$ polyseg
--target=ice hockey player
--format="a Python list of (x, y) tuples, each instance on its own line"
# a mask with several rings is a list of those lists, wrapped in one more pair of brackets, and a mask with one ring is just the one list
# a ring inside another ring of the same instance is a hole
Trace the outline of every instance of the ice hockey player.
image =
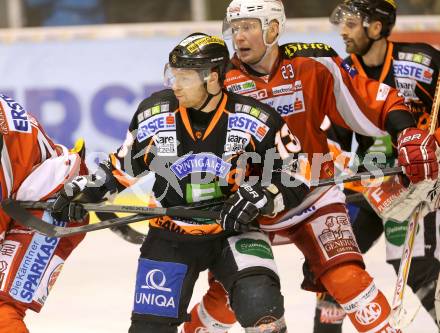
[[(25, 314), (28, 309), (39, 312), (43, 306), (68, 256), (84, 237), (83, 235), (61, 239), (46, 237), (31, 231), (14, 221), (0, 208), (0, 333), (29, 333), (24, 321)], [(87, 171), (81, 157), (75, 153), (69, 153), (66, 148), (54, 144), (37, 121), (19, 103), (4, 95), (0, 95), (0, 135), (1, 158), (0, 171), (1, 199), (14, 198), (21, 200), (46, 200), (52, 198), (63, 186), (63, 182)], [(49, 223), (64, 224), (66, 220), (54, 220), (48, 212), (32, 211), (35, 215)]]
[[(284, 308), (277, 271), (268, 236), (259, 231), (249, 231), (249, 224), (261, 215), (270, 215), (298, 206), (309, 191), (308, 185), (295, 178), (296, 156), (301, 150), (301, 144), (290, 131), (280, 115), (271, 107), (249, 97), (237, 95), (222, 89), (226, 67), (229, 62), (229, 53), (225, 42), (220, 38), (199, 33), (194, 33), (182, 40), (171, 52), (164, 73), (166, 86), (171, 88), (156, 93), (142, 101), (132, 119), (126, 140), (91, 179), (77, 178), (66, 188), (74, 190), (69, 194), (66, 189), (57, 199), (55, 205), (58, 211), (67, 213), (70, 207), (79, 205), (74, 201), (100, 201), (106, 194), (122, 190), (150, 171), (156, 172), (153, 193), (162, 206), (168, 207), (221, 197), (227, 198), (220, 211), (220, 221), (166, 217), (150, 221), (149, 231), (142, 246), (139, 260), (130, 333), (145, 332), (177, 332), (177, 327), (188, 318), (187, 309), (195, 282), (200, 272), (209, 269), (226, 289), (239, 323), (249, 332), (285, 332)], [(258, 165), (271, 176), (264, 183), (254, 169)], [(296, 183), (296, 187), (286, 187), (281, 181), (283, 174)], [(268, 157), (271, 153), (288, 154), (289, 160)], [(248, 171), (253, 173), (253, 183), (243, 181)]]
[[(304, 152), (308, 153), (311, 160), (317, 153), (328, 154), (326, 135), (320, 126), (326, 115), (335, 123), (367, 136), (379, 136), (389, 133), (401, 152), (411, 151), (413, 170), (409, 169), (409, 163), (403, 163), (407, 175), (413, 182), (437, 177), (438, 168), (435, 153), (435, 140), (424, 131), (417, 129), (414, 120), (396, 90), (378, 82), (366, 79), (347, 67), (330, 47), (322, 43), (291, 43), (279, 46), (277, 41), (284, 28), (285, 18), (282, 2), (274, 0), (233, 0), (227, 10), (225, 33), (230, 32), (236, 53), (232, 60), (234, 68), (227, 73), (225, 84), (228, 90), (254, 97), (274, 107), (284, 118), (293, 132), (300, 138)], [(345, 211), (345, 197), (333, 187), (315, 202), (313, 210), (305, 211), (299, 216), (285, 215), (268, 222), (260, 220), (260, 227), (269, 232), (277, 231), (274, 241), (282, 234), (286, 240), (295, 243), (305, 256), (308, 269), (311, 273), (306, 275), (303, 287), (313, 291), (326, 290), (336, 298), (346, 311), (353, 324), (359, 332), (377, 332), (394, 330), (387, 324), (390, 308), (384, 296), (376, 287), (372, 279), (366, 272)], [(185, 333), (194, 332), (202, 326), (209, 332), (219, 332), (225, 324), (231, 325), (231, 321), (221, 320), (226, 312), (231, 319), (227, 304), (222, 307), (221, 302), (224, 298), (213, 295), (210, 290), (200, 305), (196, 305), (191, 312), (192, 321), (184, 325)], [(334, 172), (331, 156), (318, 170), (320, 178), (332, 177)], [(422, 157), (420, 149), (421, 142), (409, 139), (414, 135), (425, 139), (429, 147), (429, 156)], [(353, 242), (353, 247), (340, 247), (348, 242)], [(207, 308), (215, 309), (215, 313), (208, 313)], [(380, 306), (380, 311), (373, 311), (376, 305)], [(217, 300), (215, 305), (206, 303)]]
[[(440, 52), (428, 44), (393, 42), (388, 40), (396, 19), (396, 3), (391, 0), (347, 0), (338, 5), (331, 16), (330, 21), (340, 27), (340, 34), (344, 40), (347, 52), (351, 55), (345, 59), (345, 64), (362, 76), (373, 78), (399, 90), (409, 105), (420, 129), (427, 129), (430, 122), (430, 116), (440, 65)], [(439, 249), (436, 228), (436, 213), (430, 213), (424, 217), (424, 222), (416, 236), (413, 257), (407, 283), (420, 300), (423, 306), (437, 324), (434, 303), (436, 282), (440, 268), (440, 264), (437, 258)], [(353, 228), (357, 241), (362, 252), (366, 252), (385, 230), (387, 246), (387, 260), (398, 273), (406, 228), (398, 228), (395, 222), (382, 220), (366, 201), (351, 206)], [(331, 296), (321, 294), (318, 298), (315, 319), (314, 332), (341, 332), (344, 313)], [(366, 152), (386, 152), (388, 165), (392, 167), (397, 156), (389, 137), (380, 137), (372, 147), (364, 146), (369, 149), (358, 153), (363, 156)], [(352, 132), (334, 125), (331, 130), (332, 138), (345, 147), (351, 146)], [(357, 136), (358, 142), (366, 142), (368, 138)]]

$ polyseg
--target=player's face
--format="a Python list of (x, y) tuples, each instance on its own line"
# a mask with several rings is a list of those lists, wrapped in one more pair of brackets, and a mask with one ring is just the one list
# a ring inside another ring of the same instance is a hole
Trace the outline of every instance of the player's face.
[(266, 51), (266, 46), (263, 39), (263, 33), (259, 19), (240, 19), (231, 21), (231, 29), (233, 41), (239, 59), (245, 63), (251, 65), (257, 63), (262, 57)]
[(206, 98), (207, 93), (202, 80), (198, 71), (189, 69), (178, 69), (172, 68), (171, 72), (173, 76), (173, 81), (171, 85), (171, 89), (172, 89), (181, 106), (188, 108), (196, 108), (202, 104)]
[(344, 41), (346, 48), (346, 53), (362, 54), (365, 49), (367, 48), (369, 41), (364, 28), (362, 24), (362, 19), (359, 17), (348, 17), (343, 20), (339, 25), (340, 29), (340, 34)]

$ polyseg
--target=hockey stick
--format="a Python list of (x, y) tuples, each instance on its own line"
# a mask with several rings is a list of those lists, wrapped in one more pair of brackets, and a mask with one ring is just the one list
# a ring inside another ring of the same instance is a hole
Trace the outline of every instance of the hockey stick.
[(329, 179), (320, 180), (316, 185), (312, 181), (311, 185), (319, 187), (329, 185), (353, 182), (363, 180), (374, 178), (380, 178), (386, 176), (395, 175), (403, 172), (402, 167), (398, 166), (397, 167), (393, 167), (381, 169), (376, 169), (376, 171), (369, 171), (361, 172), (349, 177), (344, 177)]
[[(146, 235), (143, 233), (135, 229), (129, 225), (124, 225), (120, 226), (113, 226), (109, 228), (109, 229), (124, 240), (130, 243), (138, 245), (142, 243)], [(365, 199), (363, 193), (354, 193), (347, 195), (346, 200), (346, 204), (353, 203), (358, 203)], [(114, 213), (99, 212), (95, 212), (95, 215), (102, 221), (117, 218), (118, 216)]]
[(420, 205), (411, 218), (408, 225), (400, 264), (392, 304), (392, 308), (390, 316), (390, 323), (393, 328), (400, 329), (407, 327), (414, 319), (417, 312), (408, 320), (404, 321), (405, 317), (407, 317), (407, 311), (404, 307), (403, 299), (412, 259), (412, 252), (421, 209)]
[[(110, 230), (124, 240), (130, 243), (139, 245), (143, 243), (146, 235), (142, 232), (138, 231), (129, 225), (120, 225), (118, 226), (113, 226), (109, 227), (109, 231)], [(96, 215), (100, 222), (119, 218), (115, 213), (101, 212), (95, 212), (95, 216)]]
[[(24, 226), (29, 227), (43, 234), (53, 237), (63, 237), (75, 234), (103, 229), (116, 225), (114, 220), (110, 221), (104, 221), (90, 225), (74, 227), (67, 227), (57, 226), (49, 224), (26, 211), (26, 208), (31, 209), (41, 209), (52, 210), (53, 203), (41, 202), (22, 202), (11, 199), (6, 199), (0, 204), (5, 212), (15, 220)], [(186, 209), (182, 207), (168, 208), (119, 205), (83, 204), (86, 210), (98, 212), (114, 212), (135, 213), (148, 216), (144, 219), (152, 218), (151, 215), (155, 217), (168, 215), (169, 216), (185, 218), (204, 218), (217, 220), (219, 217), (219, 212), (190, 209)], [(384, 175), (396, 174), (403, 171), (399, 166), (395, 168), (382, 169), (380, 175), (376, 175), (369, 172), (360, 173), (348, 178), (344, 177), (325, 180), (319, 182), (318, 186), (322, 186), (355, 181), (375, 177), (381, 177)], [(140, 220), (129, 220), (130, 217), (117, 225), (124, 225), (138, 221)]]
[[(404, 322), (404, 318), (407, 317), (407, 312), (404, 308), (403, 298), (411, 263), (414, 240), (417, 229), (419, 217), (421, 210), (421, 206), (419, 206), (413, 215), (408, 225), (405, 241), (398, 274), (394, 293), (393, 297), (392, 308), (390, 316), (390, 323), (394, 328), (399, 329), (406, 327), (413, 321), (418, 310), (416, 312), (409, 321)], [(433, 135), (436, 129), (440, 103), (440, 76), (439, 74), (437, 81), (432, 107), (430, 121), (429, 134)]]
[[(151, 215), (156, 215), (163, 216), (165, 215), (182, 218), (199, 218), (216, 219), (218, 218), (218, 214), (209, 211), (193, 209), (190, 211), (181, 207), (173, 207), (169, 208), (159, 207), (134, 206), (124, 205), (116, 205), (94, 204), (84, 203), (86, 204), (82, 204), (83, 208), (88, 211), (103, 212), (138, 213), (136, 214)], [(5, 199), (2, 203), (3, 208), (10, 206), (12, 202), (17, 203), (23, 208), (32, 209), (40, 209), (53, 211), (53, 202), (27, 201), (17, 201), (13, 199)]]
[(440, 273), (439, 273), (436, 286), (434, 301), (436, 318), (437, 325), (440, 327)]
[[(119, 226), (163, 216), (167, 215), (171, 216), (187, 218), (198, 218), (217, 219), (219, 216), (219, 212), (201, 210), (199, 209), (208, 208), (219, 204), (218, 203), (208, 202), (197, 206), (198, 209), (187, 209), (183, 207), (162, 208), (160, 207), (144, 207), (130, 206), (128, 210), (135, 211), (137, 207), (142, 213), (125, 217), (110, 219), (98, 223), (85, 225), (76, 227), (65, 227), (52, 225), (34, 216), (23, 207), (20, 202), (12, 199), (6, 199), (1, 204), (4, 211), (16, 221), (25, 226), (33, 229), (41, 233), (50, 237), (65, 237), (97, 230), (105, 229), (111, 227)], [(37, 205), (33, 205), (39, 207), (44, 206), (41, 202)], [(102, 209), (98, 207), (98, 212)], [(110, 211), (115, 208), (111, 207)]]

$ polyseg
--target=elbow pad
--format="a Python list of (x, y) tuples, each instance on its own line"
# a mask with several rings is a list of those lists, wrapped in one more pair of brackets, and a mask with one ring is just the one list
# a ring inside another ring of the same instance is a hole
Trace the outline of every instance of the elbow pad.
[(398, 134), (405, 129), (411, 127), (417, 127), (415, 120), (410, 112), (402, 110), (396, 110), (388, 113), (387, 117), (385, 121), (385, 130), (389, 133), (391, 137), (393, 142), (396, 143)]

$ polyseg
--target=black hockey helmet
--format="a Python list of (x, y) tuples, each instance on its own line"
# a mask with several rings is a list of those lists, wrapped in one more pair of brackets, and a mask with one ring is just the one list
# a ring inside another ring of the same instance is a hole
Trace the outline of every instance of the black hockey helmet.
[(219, 75), (221, 81), (223, 81), (230, 60), (229, 57), (229, 52), (224, 40), (216, 36), (212, 36), (202, 33), (193, 33), (181, 41), (169, 54), (169, 63), (170, 67), (175, 68), (209, 70), (216, 69)]
[(381, 37), (385, 37), (389, 36), (396, 21), (396, 12), (397, 6), (395, 0), (345, 0), (336, 7), (330, 17), (330, 22), (334, 24), (340, 24), (346, 16), (359, 16), (362, 18), (364, 27), (368, 27), (371, 22), (378, 21), (382, 23)]

